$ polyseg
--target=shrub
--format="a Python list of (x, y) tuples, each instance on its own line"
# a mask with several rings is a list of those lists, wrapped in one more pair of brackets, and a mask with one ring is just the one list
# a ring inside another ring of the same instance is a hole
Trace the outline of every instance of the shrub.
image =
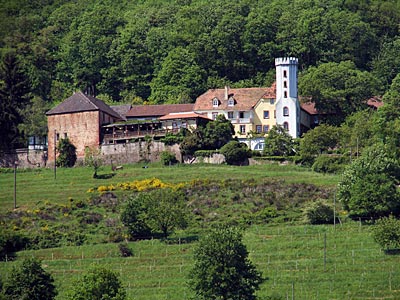
[(312, 166), (312, 170), (316, 172), (325, 173), (338, 173), (343, 171), (346, 165), (345, 161), (347, 160), (342, 156), (338, 156), (320, 155), (315, 160)]
[(133, 255), (133, 252), (126, 243), (121, 243), (118, 245), (120, 253), (122, 257), (129, 257)]
[(333, 207), (322, 200), (318, 200), (314, 202), (312, 202), (307, 204), (303, 211), (303, 216), (306, 223), (311, 224), (332, 224), (334, 221), (334, 212)]
[(388, 216), (390, 217), (385, 217), (378, 220), (373, 230), (373, 237), (376, 242), (384, 249), (388, 250), (395, 249), (400, 249), (400, 221), (392, 216)]
[(250, 156), (251, 158), (251, 152), (248, 148), (246, 144), (237, 142), (238, 141), (231, 141), (225, 145), (220, 149), (220, 153), (224, 155), (226, 160), (227, 164), (232, 165), (240, 165), (244, 163)]
[(178, 163), (178, 159), (177, 161), (175, 154), (171, 152), (167, 151), (163, 151), (160, 158), (163, 165), (165, 166), (172, 165)]
[(6, 258), (12, 258), (16, 252), (25, 248), (29, 245), (29, 239), (19, 234), (10, 232), (2, 231), (0, 234), (0, 260), (2, 260)]
[(57, 146), (57, 150), (59, 154), (59, 155), (56, 160), (56, 163), (58, 167), (72, 167), (74, 166), (77, 159), (76, 151), (76, 147), (70, 142), (68, 138), (64, 138), (66, 139), (60, 139), (60, 140)]

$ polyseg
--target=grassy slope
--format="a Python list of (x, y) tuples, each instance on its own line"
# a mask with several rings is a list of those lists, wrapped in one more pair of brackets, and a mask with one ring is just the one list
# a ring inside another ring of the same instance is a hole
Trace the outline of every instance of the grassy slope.
[[(145, 169), (140, 165), (129, 165), (118, 171), (114, 177), (107, 179), (92, 179), (93, 170), (87, 168), (57, 169), (57, 179), (54, 179), (54, 173), (52, 169), (42, 169), (31, 172), (17, 172), (17, 207), (31, 207), (39, 201), (49, 200), (54, 203), (64, 203), (68, 198), (79, 199), (86, 199), (88, 188), (104, 185), (156, 177), (166, 182), (175, 183), (207, 178), (211, 180), (218, 180), (230, 178), (234, 179), (263, 178), (279, 178), (291, 182), (302, 182), (320, 185), (336, 184), (338, 176), (326, 176), (308, 171), (297, 166), (282, 166), (275, 164), (244, 167), (237, 167), (222, 165), (212, 165), (181, 166), (169, 168), (154, 164)], [(0, 211), (12, 209), (14, 204), (14, 174), (10, 173), (0, 173)], [(106, 175), (111, 174), (110, 167), (104, 167), (100, 174)]]
[[(400, 299), (400, 257), (384, 255), (373, 241), (368, 226), (360, 226), (356, 223), (349, 222), (338, 226), (323, 226), (255, 225), (246, 230), (245, 239), (252, 260), (267, 279), (259, 293), (260, 296), (274, 295), (278, 299), (310, 299)], [(187, 244), (166, 244), (158, 240), (129, 243), (135, 255), (130, 258), (120, 258), (116, 244), (87, 245), (78, 247), (69, 247), (19, 252), (17, 260), (34, 255), (42, 259), (45, 268), (54, 275), (59, 291), (58, 300), (65, 299), (65, 293), (72, 284), (72, 279), (79, 279), (83, 271), (91, 264), (100, 264), (105, 265), (119, 273), (131, 299), (188, 299), (191, 294), (186, 285), (186, 275), (192, 264), (192, 250), (195, 243)], [(143, 169), (139, 166), (127, 166), (111, 179), (95, 180), (90, 178), (91, 170), (81, 168), (66, 170), (58, 170), (58, 178), (54, 182), (52, 170), (18, 174), (18, 205), (21, 209), (28, 208), (45, 199), (61, 203), (65, 203), (70, 196), (76, 199), (85, 198), (90, 187), (120, 182), (156, 177), (168, 182), (181, 182), (199, 178), (219, 179), (224, 178), (254, 178), (279, 177), (289, 182), (303, 182), (324, 185), (334, 185), (339, 178), (335, 176), (325, 176), (313, 173), (291, 166), (280, 166), (276, 165), (243, 167), (215, 166), (183, 166), (170, 169), (152, 165), (147, 169)], [(0, 195), (1, 211), (11, 209), (13, 204), (13, 173), (0, 174)], [(14, 262), (9, 263), (0, 263), (0, 275), (6, 277)], [(326, 262), (324, 267), (324, 236), (325, 232), (327, 237)]]

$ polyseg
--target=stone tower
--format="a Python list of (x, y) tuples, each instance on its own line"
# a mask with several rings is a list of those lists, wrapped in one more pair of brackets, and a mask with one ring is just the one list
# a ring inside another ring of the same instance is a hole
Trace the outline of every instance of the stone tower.
[(283, 58), (275, 58), (276, 74), (276, 125), (282, 125), (294, 139), (300, 136), (300, 107), (298, 99), (297, 86), (297, 79), (298, 59), (293, 57), (287, 57)]

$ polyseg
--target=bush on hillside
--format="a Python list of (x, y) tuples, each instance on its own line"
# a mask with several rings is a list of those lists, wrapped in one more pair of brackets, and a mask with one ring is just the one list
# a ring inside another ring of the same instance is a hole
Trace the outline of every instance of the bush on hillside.
[(178, 159), (177, 161), (175, 154), (169, 151), (163, 151), (161, 154), (160, 158), (162, 163), (164, 166), (173, 165), (177, 163), (178, 163)]
[(226, 160), (227, 164), (232, 165), (240, 165), (245, 164), (246, 160), (250, 157), (251, 157), (251, 150), (249, 149), (248, 148), (246, 144), (237, 142), (238, 141), (231, 141), (225, 145), (220, 149), (220, 153), (224, 155)]
[(341, 156), (319, 155), (315, 160), (312, 166), (312, 170), (316, 172), (323, 173), (339, 173), (343, 171), (346, 165), (346, 160), (347, 159), (342, 156)]
[(373, 238), (383, 249), (387, 250), (400, 249), (400, 221), (392, 216), (388, 216), (390, 217), (385, 217), (378, 220), (373, 230)]
[(306, 223), (314, 225), (319, 224), (330, 224), (334, 223), (334, 211), (333, 207), (324, 201), (322, 200), (316, 200), (318, 201), (308, 203), (305, 207), (303, 211), (303, 217)]

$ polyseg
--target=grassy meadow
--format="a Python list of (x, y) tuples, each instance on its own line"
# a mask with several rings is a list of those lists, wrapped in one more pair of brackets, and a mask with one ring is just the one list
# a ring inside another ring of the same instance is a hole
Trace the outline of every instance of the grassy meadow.
[[(312, 226), (297, 221), (287, 222), (254, 223), (246, 227), (243, 237), (251, 258), (266, 279), (258, 293), (259, 299), (400, 299), (400, 257), (396, 255), (385, 255), (372, 239), (370, 226), (347, 220), (343, 216), (341, 224)], [(7, 277), (12, 266), (24, 258), (34, 256), (42, 259), (44, 268), (54, 276), (59, 293), (57, 300), (65, 299), (67, 291), (89, 266), (96, 264), (106, 266), (119, 274), (130, 299), (188, 299), (193, 296), (186, 284), (186, 279), (193, 262), (193, 249), (205, 228), (193, 225), (184, 231), (178, 231), (166, 241), (154, 239), (127, 243), (133, 252), (133, 257), (121, 258), (117, 243), (101, 243), (34, 250), (18, 251), (15, 262), (0, 262), (0, 276)], [(105, 179), (92, 179), (92, 170), (85, 168), (58, 169), (55, 181), (53, 170), (47, 169), (28, 171), (19, 170), (17, 174), (17, 211), (32, 210), (46, 202), (61, 205), (88, 198), (88, 190), (101, 186), (114, 185), (118, 183), (157, 177), (164, 182), (176, 184), (201, 179), (213, 182), (228, 179), (240, 181), (251, 179), (263, 183), (268, 181), (300, 187), (303, 183), (332, 190), (341, 176), (318, 174), (297, 166), (272, 164), (243, 167), (234, 167), (223, 165), (197, 165), (169, 167), (152, 164), (147, 169), (140, 165), (127, 165), (111, 177), (111, 170), (104, 167), (101, 173)], [(3, 215), (13, 210), (14, 177), (13, 172), (0, 172), (0, 211)], [(213, 204), (209, 206), (220, 213), (224, 210), (230, 211), (224, 218), (241, 213), (244, 205), (254, 208), (252, 204), (228, 201), (234, 193), (244, 197), (244, 193), (231, 189), (226, 191), (222, 188), (219, 208)], [(65, 222), (74, 222), (72, 212)], [(84, 213), (88, 213), (94, 207), (87, 207)], [(127, 192), (115, 191), (118, 196)], [(206, 202), (198, 201), (200, 206)]]

